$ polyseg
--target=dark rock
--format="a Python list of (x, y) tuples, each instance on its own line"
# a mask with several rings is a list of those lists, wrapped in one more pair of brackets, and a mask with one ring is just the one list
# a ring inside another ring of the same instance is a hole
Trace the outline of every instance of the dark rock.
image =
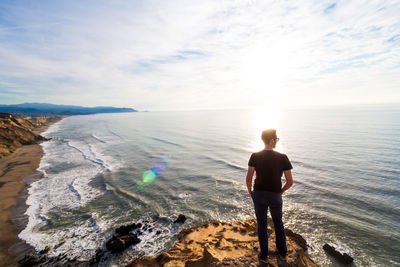
[(39, 255), (43, 255), (49, 252), (50, 248), (49, 246), (46, 246), (45, 249), (44, 249), (39, 252)]
[(307, 244), (306, 240), (299, 234), (295, 233), (289, 229), (285, 229), (286, 236), (290, 237), (293, 240), (305, 251), (306, 251), (308, 247)]
[(187, 219), (185, 215), (181, 214), (179, 214), (178, 218), (173, 222), (176, 223), (181, 223), (183, 224)]
[(126, 225), (122, 226), (116, 229), (115, 232), (120, 235), (128, 235), (130, 231), (132, 231), (133, 230), (141, 227), (141, 225), (133, 223), (134, 224)]
[(28, 253), (30, 254), (24, 255), (26, 256), (22, 259), (18, 261), (19, 266), (34, 266), (40, 264), (41, 262), (40, 258), (36, 255), (32, 253)]
[(48, 259), (47, 255), (43, 255), (39, 257), (39, 262), (42, 263), (46, 262)]
[[(78, 261), (76, 257), (71, 259), (65, 254), (61, 254), (57, 256), (52, 257), (48, 257), (47, 254), (50, 249), (51, 248), (47, 247), (45, 249), (37, 253), (31, 253), (27, 254), (24, 258), (18, 261), (18, 266), (28, 267), (38, 266), (42, 267), (43, 266), (52, 266), (59, 267), (63, 266), (76, 267), (85, 267), (89, 266), (89, 262), (85, 261)], [(0, 264), (2, 267), (1, 263)]]
[(168, 255), (169, 254), (163, 253), (162, 253), (158, 255), (155, 260), (160, 263), (168, 261), (170, 258)]
[(124, 242), (118, 237), (114, 236), (106, 243), (106, 247), (109, 251), (116, 252), (123, 251), (125, 249), (125, 245)]
[(63, 241), (53, 247), (53, 249), (56, 249), (63, 245), (65, 242), (66, 241)]
[(52, 139), (48, 138), (47, 138), (40, 135), (38, 135), (37, 137), (36, 135), (36, 139), (35, 137), (36, 141), (48, 141)]
[(141, 241), (137, 236), (136, 234), (130, 234), (132, 235), (117, 236), (113, 236), (106, 244), (107, 251), (108, 250), (112, 252), (120, 252), (124, 250), (130, 246), (138, 243)]
[(95, 256), (90, 260), (90, 264), (95, 264), (99, 263), (102, 257), (103, 257), (105, 253), (106, 252), (100, 249), (99, 248), (96, 252)]
[(156, 236), (157, 235), (161, 234), (161, 230), (157, 230), (156, 232)]
[(343, 264), (351, 264), (354, 260), (353, 258), (346, 253), (342, 254), (333, 247), (325, 243), (323, 247), (323, 248), (327, 253), (333, 257), (338, 261)]

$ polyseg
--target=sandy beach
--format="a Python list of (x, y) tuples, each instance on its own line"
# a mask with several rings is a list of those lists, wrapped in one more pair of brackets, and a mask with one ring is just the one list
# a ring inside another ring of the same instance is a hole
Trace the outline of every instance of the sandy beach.
[[(17, 258), (9, 253), (9, 248), (17, 241), (17, 235), (15, 227), (10, 218), (12, 213), (12, 208), (18, 203), (17, 196), (23, 190), (25, 186), (24, 178), (33, 174), (38, 167), (43, 154), (42, 147), (38, 144), (31, 145), (26, 145), (19, 148), (13, 153), (5, 157), (0, 159), (0, 263), (4, 266), (17, 266)], [(52, 124), (63, 118), (60, 118), (56, 120), (51, 120), (47, 123), (35, 129), (34, 132), (38, 134), (45, 131)]]

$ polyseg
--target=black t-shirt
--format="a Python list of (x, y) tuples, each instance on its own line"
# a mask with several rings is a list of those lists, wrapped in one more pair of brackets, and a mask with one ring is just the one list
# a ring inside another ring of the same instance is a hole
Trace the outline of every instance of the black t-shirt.
[(254, 190), (273, 192), (280, 193), (282, 185), (281, 180), (282, 175), (284, 170), (291, 170), (292, 166), (287, 156), (284, 154), (271, 150), (262, 150), (251, 155), (248, 165), (255, 167), (256, 173), (256, 178), (254, 184)]

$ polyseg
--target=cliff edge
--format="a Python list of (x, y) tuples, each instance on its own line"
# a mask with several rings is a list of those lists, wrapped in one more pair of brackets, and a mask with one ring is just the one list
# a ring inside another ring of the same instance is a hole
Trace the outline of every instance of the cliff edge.
[[(177, 267), (182, 266), (188, 267), (201, 266), (261, 266), (258, 260), (259, 247), (257, 233), (257, 224), (255, 219), (229, 223), (219, 222), (206, 223), (200, 226), (197, 226), (182, 230), (178, 236), (178, 242), (168, 251), (156, 256), (143, 257), (135, 259), (126, 266), (162, 266), (166, 267), (171, 266)], [(288, 253), (286, 259), (279, 258), (275, 246), (275, 235), (273, 227), (268, 226), (269, 240), (269, 255), (268, 260), (269, 266), (317, 266), (306, 254), (307, 246), (306, 242), (300, 235), (293, 233), (290, 229), (286, 229)]]
[(35, 144), (45, 139), (37, 133), (36, 129), (44, 125), (61, 119), (61, 117), (29, 117), (23, 118), (17, 117), (11, 114), (5, 113), (0, 113), (0, 158), (1, 158), (10, 154), (23, 145)]

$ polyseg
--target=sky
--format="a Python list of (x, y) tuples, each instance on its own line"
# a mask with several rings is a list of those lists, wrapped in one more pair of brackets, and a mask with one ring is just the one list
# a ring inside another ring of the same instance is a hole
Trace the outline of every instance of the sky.
[(141, 110), (168, 110), (246, 108), (273, 105), (283, 107), (386, 103), (400, 103), (400, 1), (267, 1), (174, 1), (130, 1), (108, 0), (82, 1), (0, 0), (0, 104), (11, 104), (27, 102), (40, 102), (89, 106), (131, 107)]

